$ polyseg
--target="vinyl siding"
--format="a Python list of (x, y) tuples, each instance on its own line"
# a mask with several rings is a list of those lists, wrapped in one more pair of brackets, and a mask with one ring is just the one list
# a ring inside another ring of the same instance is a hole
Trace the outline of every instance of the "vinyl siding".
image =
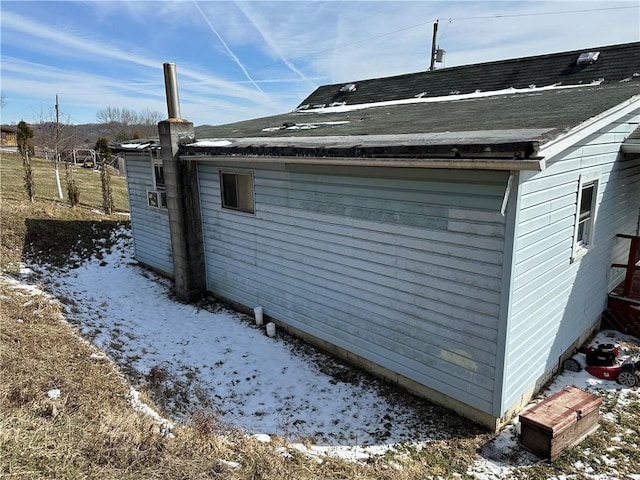
[(147, 203), (147, 190), (154, 190), (151, 161), (148, 152), (126, 153), (126, 171), (132, 230), (135, 250), (135, 259), (155, 269), (168, 275), (173, 275), (173, 260), (172, 256), (168, 214), (167, 209), (150, 208)]
[[(516, 247), (506, 359), (503, 412), (540, 379), (558, 365), (560, 357), (599, 317), (606, 307), (607, 294), (623, 279), (622, 272), (611, 268), (611, 263), (625, 261), (628, 244), (614, 237), (618, 233), (634, 234), (640, 203), (640, 163), (638, 159), (626, 160), (618, 154), (621, 140), (638, 125), (638, 115), (630, 115), (620, 121), (601, 130), (556, 158), (548, 160), (546, 169), (521, 184), (521, 205), (516, 228)], [(580, 174), (598, 173), (595, 234), (593, 244), (586, 255), (571, 263)]]
[(265, 314), (484, 411), (491, 412), (501, 283), (504, 220), (499, 212), (508, 174), (499, 172), (410, 171), (399, 169), (367, 169), (341, 170), (316, 168), (316, 173), (253, 170), (255, 185), (255, 216), (221, 209), (218, 168), (211, 164), (200, 163), (199, 173), (208, 285), (213, 292), (249, 307), (262, 305)]

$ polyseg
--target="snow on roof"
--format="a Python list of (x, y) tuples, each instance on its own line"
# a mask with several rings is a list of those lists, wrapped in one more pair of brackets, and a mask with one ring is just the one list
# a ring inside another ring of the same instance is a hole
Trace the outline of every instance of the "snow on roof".
[(426, 97), (426, 92), (421, 92), (417, 94), (412, 98), (379, 102), (348, 105), (344, 101), (340, 104), (320, 105), (310, 105), (306, 104), (299, 107), (294, 111), (298, 112), (305, 111), (312, 111), (315, 113), (341, 113), (376, 107), (425, 103), (435, 103), (464, 100), (487, 97), (520, 94), (533, 94), (544, 91), (577, 88), (581, 88), (600, 85), (606, 80), (603, 78), (599, 78), (588, 84), (566, 85), (559, 83), (541, 87), (532, 84), (527, 88), (510, 88), (492, 91), (484, 91), (477, 90), (471, 93), (461, 94), (457, 91), (452, 91), (449, 95), (433, 97)]
[(323, 126), (338, 125), (351, 123), (348, 121), (330, 121), (328, 122), (300, 123), (292, 123), (290, 124), (286, 123), (280, 126), (274, 127), (267, 127), (262, 129), (263, 132), (270, 132), (282, 130), (308, 130), (317, 128)]
[(120, 144), (120, 148), (124, 149), (135, 150), (142, 150), (152, 145), (152, 144), (153, 143), (150, 142), (146, 143), (126, 143)]
[(208, 147), (220, 147), (229, 145), (233, 142), (225, 139), (205, 139), (203, 140), (199, 140), (193, 143), (188, 144), (187, 146)]

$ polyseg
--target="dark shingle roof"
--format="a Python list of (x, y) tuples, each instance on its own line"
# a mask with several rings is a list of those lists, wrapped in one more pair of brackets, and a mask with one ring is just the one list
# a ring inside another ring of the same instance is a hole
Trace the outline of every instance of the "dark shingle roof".
[[(196, 128), (196, 138), (223, 138), (231, 140), (227, 146), (206, 146), (207, 155), (288, 155), (349, 156), (360, 157), (368, 155), (434, 155), (463, 146), (470, 153), (490, 150), (507, 152), (517, 150), (534, 156), (539, 144), (557, 137), (571, 128), (640, 94), (640, 42), (592, 49), (601, 53), (594, 64), (577, 65), (578, 51), (466, 66), (356, 82), (356, 91), (335, 95), (344, 84), (329, 85), (318, 88), (300, 105), (329, 104), (346, 101), (346, 111), (336, 108), (303, 108), (284, 114), (214, 127)], [(204, 147), (193, 146), (186, 149), (188, 153), (202, 152)], [(473, 91), (494, 92), (486, 97)], [(416, 93), (427, 92), (421, 100), (416, 99)], [(523, 89), (517, 93), (504, 91), (509, 88)], [(459, 95), (448, 95), (453, 90), (460, 91)], [(423, 103), (397, 103), (404, 100)], [(390, 102), (385, 106), (374, 102)]]
[[(332, 103), (346, 101), (349, 105), (412, 98), (420, 95), (427, 97), (447, 96), (456, 91), (462, 94), (478, 91), (494, 91), (510, 88), (527, 88), (533, 85), (540, 87), (559, 83), (566, 85), (587, 84), (602, 78), (607, 82), (616, 82), (640, 72), (640, 42), (629, 44), (603, 47), (552, 54), (462, 66), (390, 77), (356, 81), (351, 82), (357, 87), (352, 93), (339, 91), (346, 84), (337, 84), (320, 86), (299, 105), (328, 105)], [(596, 62), (578, 65), (577, 60), (582, 52), (600, 52)]]

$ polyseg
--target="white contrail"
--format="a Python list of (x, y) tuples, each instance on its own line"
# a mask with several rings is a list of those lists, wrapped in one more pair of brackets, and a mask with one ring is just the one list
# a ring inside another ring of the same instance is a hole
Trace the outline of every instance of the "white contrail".
[(196, 7), (199, 11), (205, 21), (213, 32), (218, 38), (228, 53), (242, 70), (247, 78), (254, 86), (254, 87), (264, 95), (266, 94), (262, 90), (252, 78), (246, 69), (237, 57), (231, 50), (215, 28), (209, 21), (202, 10), (198, 5), (197, 0), (193, 0)]
[[(157, 71), (163, 61), (123, 50), (118, 47), (97, 41), (90, 37), (80, 36), (71, 31), (51, 27), (43, 23), (38, 23), (30, 18), (9, 12), (2, 11), (2, 30), (12, 30), (30, 35), (41, 40), (41, 44), (68, 52), (73, 55), (94, 54), (98, 55), (102, 58), (108, 58), (149, 68)], [(253, 90), (236, 82), (231, 82), (186, 68), (182, 68), (180, 72), (184, 77), (195, 79), (198, 83), (221, 90), (224, 95), (245, 99), (250, 96), (256, 95)], [(67, 70), (70, 83), (74, 84), (78, 76), (85, 76), (85, 73)], [(31, 75), (32, 81), (36, 81), (38, 74)], [(48, 69), (49, 67), (38, 64), (37, 68)], [(21, 64), (24, 68), (29, 62), (22, 61)], [(123, 82), (126, 87), (131, 87), (131, 83)], [(4, 57), (2, 61), (8, 65), (8, 61)], [(258, 88), (264, 98), (264, 92)], [(19, 64), (14, 62), (14, 68)], [(90, 83), (95, 84), (96, 79)], [(6, 65), (3, 64), (3, 72)], [(65, 71), (60, 69), (60, 73)]]
[(266, 43), (277, 55), (290, 70), (302, 79), (315, 88), (316, 84), (308, 78), (290, 61), (285, 57), (278, 47), (275, 41), (267, 33), (264, 28), (262, 28), (251, 14), (243, 2), (234, 2), (237, 7), (253, 25)]

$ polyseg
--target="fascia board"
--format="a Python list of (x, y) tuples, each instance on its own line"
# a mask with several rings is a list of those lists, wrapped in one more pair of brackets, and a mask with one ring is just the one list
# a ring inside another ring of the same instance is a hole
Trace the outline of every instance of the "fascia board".
[(430, 168), (447, 169), (467, 169), (519, 171), (523, 170), (540, 171), (545, 168), (545, 160), (539, 156), (531, 159), (498, 159), (476, 158), (437, 158), (411, 159), (390, 157), (386, 158), (322, 157), (261, 156), (191, 155), (184, 155), (179, 158), (184, 161), (196, 161), (216, 163), (226, 163), (239, 165), (243, 163), (260, 164), (297, 164), (347, 166), (372, 167)]

